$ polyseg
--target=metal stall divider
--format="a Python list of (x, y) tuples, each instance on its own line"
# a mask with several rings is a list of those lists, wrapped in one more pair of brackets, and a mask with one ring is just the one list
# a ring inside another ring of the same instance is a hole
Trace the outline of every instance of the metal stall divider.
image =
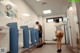
[(28, 26), (21, 26), (21, 27), (23, 30), (23, 42), (24, 48), (29, 48), (29, 35)]
[(9, 31), (10, 35), (10, 53), (18, 53), (18, 32), (17, 23), (13, 22), (15, 23), (8, 23), (7, 26), (10, 27), (10, 33)]
[(38, 44), (39, 40), (39, 34), (37, 29), (35, 29), (35, 34), (36, 40), (36, 44)]
[(31, 41), (32, 45), (35, 45), (36, 43), (35, 31), (34, 28), (29, 28), (31, 36)]

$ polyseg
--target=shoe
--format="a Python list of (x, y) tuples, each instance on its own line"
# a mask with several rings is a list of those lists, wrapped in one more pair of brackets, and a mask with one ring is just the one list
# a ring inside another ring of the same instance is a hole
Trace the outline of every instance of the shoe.
[(43, 45), (41, 45), (43, 44), (39, 45), (40, 49)]
[(39, 45), (42, 47), (43, 45), (44, 44)]
[(37, 48), (41, 48), (41, 45), (40, 45), (38, 46), (37, 47)]
[(59, 52), (59, 49), (56, 51)]
[(59, 53), (60, 52), (63, 50), (59, 49)]
[(58, 48), (57, 52), (61, 52), (63, 50), (59, 49)]

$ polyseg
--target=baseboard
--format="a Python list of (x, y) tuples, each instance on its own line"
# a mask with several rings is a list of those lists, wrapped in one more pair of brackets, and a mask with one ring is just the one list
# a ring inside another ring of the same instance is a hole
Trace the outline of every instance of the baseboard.
[[(58, 43), (44, 43), (44, 45), (56, 45)], [(65, 43), (62, 43), (62, 45), (65, 45)]]

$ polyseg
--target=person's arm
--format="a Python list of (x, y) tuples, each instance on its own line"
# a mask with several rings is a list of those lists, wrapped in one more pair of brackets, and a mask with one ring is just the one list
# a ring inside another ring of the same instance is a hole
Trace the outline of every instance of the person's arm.
[(38, 26), (36, 25), (33, 27), (38, 30)]

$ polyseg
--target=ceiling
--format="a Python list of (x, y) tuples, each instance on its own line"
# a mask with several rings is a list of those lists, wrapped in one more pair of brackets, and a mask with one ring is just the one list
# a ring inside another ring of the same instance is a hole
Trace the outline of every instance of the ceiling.
[[(33, 0), (23, 0), (25, 1), (27, 5), (29, 5), (30, 8), (39, 16), (48, 16), (61, 15), (65, 15), (68, 7), (69, 7), (69, 2), (66, 0), (43, 0), (39, 1)], [(45, 14), (47, 15), (43, 14), (43, 10), (49, 10), (49, 9), (53, 12), (50, 14)]]

